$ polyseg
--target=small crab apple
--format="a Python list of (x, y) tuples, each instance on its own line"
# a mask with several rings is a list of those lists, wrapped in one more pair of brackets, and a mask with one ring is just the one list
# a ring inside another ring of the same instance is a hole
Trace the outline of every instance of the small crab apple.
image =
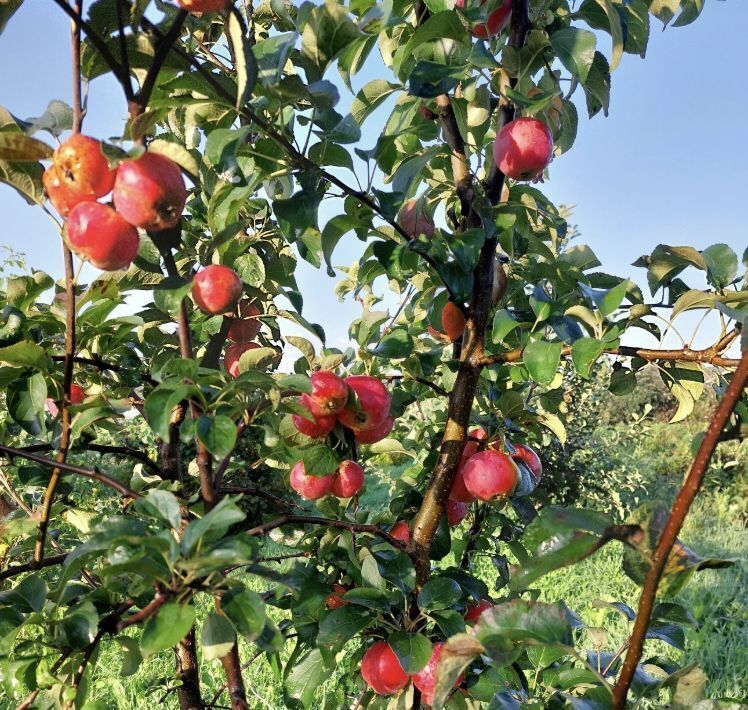
[(227, 333), (228, 340), (237, 343), (246, 343), (256, 339), (261, 327), (261, 322), (258, 317), (261, 314), (259, 308), (248, 299), (244, 299), (238, 304), (240, 318), (233, 318)]
[(310, 397), (312, 414), (324, 416), (336, 415), (343, 410), (348, 399), (349, 393), (348, 384), (340, 377), (331, 371), (321, 370), (312, 374), (310, 378), (312, 389)]
[(434, 237), (435, 226), (433, 221), (424, 210), (422, 204), (417, 200), (410, 199), (404, 203), (399, 213), (398, 219), (401, 226), (408, 235), (413, 238), (421, 234), (430, 237)]
[(311, 421), (300, 414), (292, 414), (292, 421), (295, 428), (301, 433), (307, 436), (315, 438), (325, 437), (331, 432), (335, 425), (337, 420), (334, 416), (318, 416), (312, 413), (311, 397), (303, 393), (297, 402), (309, 411), (315, 421)]
[(307, 500), (316, 500), (329, 494), (331, 491), (334, 475), (316, 476), (306, 474), (303, 462), (299, 462), (291, 469), (290, 476), (290, 482), (291, 488), (303, 498)]
[(455, 342), (462, 337), (465, 326), (465, 317), (461, 309), (454, 302), (450, 301), (443, 307), (441, 315), (442, 327), (445, 334), (451, 342)]
[(406, 521), (399, 521), (394, 525), (390, 531), (390, 535), (394, 538), (407, 545), (410, 541), (411, 537), (411, 533), (409, 525)]
[(514, 180), (531, 180), (540, 176), (553, 157), (553, 137), (547, 124), (537, 118), (521, 117), (505, 125), (499, 132), (493, 146), (494, 161), (503, 174)]
[[(423, 701), (428, 705), (432, 705), (434, 700), (435, 687), (436, 683), (436, 671), (441, 654), (444, 646), (444, 642), (437, 642), (433, 644), (431, 657), (425, 666), (419, 672), (412, 676), (413, 685), (421, 691)], [(453, 685), (454, 688), (458, 687), (464, 680), (464, 675), (460, 675), (455, 681)]]
[(235, 343), (226, 347), (224, 354), (224, 365), (229, 374), (235, 378), (239, 376), (240, 357), (246, 352), (260, 347), (257, 343)]
[(178, 4), (182, 9), (194, 14), (201, 14), (207, 12), (215, 12), (224, 10), (230, 5), (230, 0), (178, 0)]
[(136, 227), (155, 232), (175, 227), (179, 222), (185, 205), (187, 193), (179, 166), (165, 156), (151, 152), (146, 152), (136, 159), (124, 161), (118, 166), (113, 190), (113, 199), (115, 207), (125, 220)]
[[(510, 18), (512, 7), (512, 0), (501, 0), (492, 4), (499, 6), (489, 12), (486, 22), (477, 24), (470, 30), (474, 37), (481, 39), (487, 39), (498, 36), (508, 24)], [(485, 0), (481, 4), (485, 4)]]
[(332, 588), (332, 592), (326, 597), (325, 602), (326, 607), (331, 610), (341, 607), (350, 603), (341, 598), (348, 590), (345, 586), (335, 584)]
[(448, 500), (446, 506), (446, 510), (449, 526), (454, 527), (460, 524), (464, 520), (468, 513), (468, 506), (465, 502), (454, 500)]
[(382, 440), (387, 437), (394, 427), (394, 418), (390, 416), (380, 425), (374, 428), (365, 430), (359, 430), (355, 431), (355, 439), (358, 444), (372, 444)]
[(350, 498), (358, 494), (364, 483), (364, 470), (359, 464), (351, 460), (346, 460), (341, 462), (334, 477), (331, 491), (333, 495), (339, 498)]
[(345, 426), (355, 431), (371, 430), (382, 425), (390, 414), (391, 398), (389, 392), (383, 383), (375, 377), (364, 375), (347, 376), (344, 381), (349, 388), (356, 394), (359, 411), (351, 409), (344, 409), (337, 414), (338, 420)]
[(531, 472), (534, 484), (537, 485), (542, 477), (542, 463), (537, 453), (530, 447), (524, 444), (518, 443), (513, 444), (514, 449), (514, 453), (511, 454), (511, 458), (516, 462), (524, 463)]
[(71, 211), (65, 227), (65, 240), (71, 250), (83, 259), (88, 261), (94, 266), (105, 271), (113, 271), (128, 268), (137, 255), (139, 244), (139, 237), (136, 229), (128, 223), (110, 206), (96, 202), (79, 202)]
[(468, 603), (464, 618), (467, 623), (476, 623), (484, 611), (493, 607), (493, 603), (489, 600), (483, 599), (476, 603)]
[(488, 501), (500, 496), (510, 496), (514, 491), (518, 483), (519, 473), (516, 465), (507, 455), (491, 449), (475, 453), (465, 464), (463, 475), (466, 488), (472, 495), (481, 500)]
[(367, 685), (379, 695), (387, 696), (396, 693), (408, 684), (410, 677), (403, 669), (395, 653), (385, 641), (379, 641), (372, 645), (364, 654), (361, 667), (361, 673)]
[(192, 296), (199, 309), (205, 314), (216, 315), (228, 312), (235, 307), (242, 294), (242, 281), (232, 268), (222, 265), (212, 264), (204, 268), (194, 276), (192, 288)]
[(102, 151), (102, 145), (100, 141), (81, 134), (75, 134), (62, 143), (54, 152), (51, 165), (43, 174), (43, 183), (48, 196), (56, 210), (63, 216), (67, 216), (75, 205), (83, 201), (93, 201), (109, 193), (112, 189), (115, 179), (115, 171), (110, 169), (107, 159)]

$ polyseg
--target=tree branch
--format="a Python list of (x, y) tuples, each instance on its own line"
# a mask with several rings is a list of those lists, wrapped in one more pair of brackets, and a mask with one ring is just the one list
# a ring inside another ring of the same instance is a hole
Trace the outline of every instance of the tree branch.
[(35, 571), (44, 568), (63, 564), (69, 553), (63, 553), (45, 558), (38, 562), (34, 560), (23, 564), (11, 566), (0, 572), (0, 581), (11, 578), (23, 573)]
[(4, 453), (10, 458), (17, 457), (33, 461), (54, 470), (65, 471), (86, 477), (98, 481), (103, 484), (116, 490), (121, 496), (131, 499), (137, 499), (142, 497), (141, 494), (137, 493), (115, 479), (95, 469), (89, 469), (82, 467), (60, 462), (20, 449), (0, 445), (0, 453)]
[[(414, 521), (412, 544), (415, 560), (417, 581), (415, 595), (428, 579), (430, 572), (430, 548), (445, 507), (465, 443), (470, 416), (482, 367), (480, 362), (484, 354), (485, 334), (492, 305), (494, 265), (497, 240), (494, 236), (484, 242), (473, 276), (474, 281), (460, 354), (460, 363), (454, 386), (449, 398), (448, 417), (437, 463), (425, 493), (421, 507)], [(516, 48), (523, 47), (529, 26), (528, 11), (528, 0), (513, 0), (512, 16), (509, 33), (509, 45)], [(514, 107), (504, 102), (499, 108), (499, 129), (514, 117)], [(501, 196), (504, 176), (499, 173), (496, 184), (487, 193), (492, 204), (497, 204)], [(460, 172), (454, 175), (456, 190), (459, 182), (463, 182), (461, 201), (468, 195), (464, 190), (464, 175)], [(463, 217), (472, 224), (472, 202), (469, 209), (463, 204)], [(459, 170), (464, 171), (467, 166), (463, 165)], [(456, 143), (452, 149), (460, 148)]]
[(374, 524), (360, 524), (344, 521), (313, 516), (295, 515), (285, 515), (249, 529), (246, 533), (252, 536), (263, 535), (275, 529), (286, 525), (298, 523), (324, 526), (347, 530), (353, 533), (367, 533), (379, 537), (398, 549), (409, 554), (405, 544), (395, 538)]
[(613, 704), (615, 709), (624, 709), (627, 695), (642, 653), (646, 632), (649, 625), (658, 587), (670, 554), (692, 504), (700, 488), (710, 460), (715, 450), (721, 434), (748, 381), (748, 349), (743, 355), (708, 428), (684, 483), (677, 496), (652, 558), (652, 562), (644, 583), (636, 618), (624, 664), (613, 692)]
[[(102, 360), (96, 357), (92, 358), (84, 357), (77, 355), (73, 357), (73, 363), (95, 367), (100, 370), (106, 370), (114, 372), (122, 372), (126, 369), (117, 364)], [(156, 386), (159, 383), (151, 377), (147, 372), (142, 375), (143, 381)], [(51, 359), (56, 362), (65, 362), (65, 355), (52, 355)]]
[(298, 507), (294, 502), (281, 498), (272, 494), (257, 486), (222, 486), (217, 490), (221, 494), (241, 494), (263, 498), (272, 502), (279, 506), (292, 509)]
[[(111, 454), (123, 456), (135, 459), (141, 462), (157, 475), (163, 478), (165, 474), (158, 464), (154, 461), (145, 453), (139, 450), (125, 446), (116, 446), (92, 444), (87, 444), (81, 447), (84, 451), (90, 451), (102, 454)], [(48, 451), (53, 450), (52, 444), (39, 444), (23, 447), (21, 450), (28, 452)]]

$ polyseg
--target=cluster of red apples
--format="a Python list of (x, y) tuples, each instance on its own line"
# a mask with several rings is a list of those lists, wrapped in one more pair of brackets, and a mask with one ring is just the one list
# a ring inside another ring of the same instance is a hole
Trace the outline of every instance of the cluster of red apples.
[[(403, 689), (411, 680), (421, 693), (422, 701), (429, 705), (433, 705), (436, 681), (436, 670), (445, 642), (437, 642), (433, 644), (431, 657), (421, 671), (412, 675), (407, 674), (403, 669), (396, 655), (390, 646), (384, 641), (378, 641), (368, 648), (362, 659), (361, 672), (366, 684), (378, 694), (385, 696), (391, 695)], [(454, 682), (454, 687), (459, 686), (465, 678), (461, 676)]]
[[(388, 696), (401, 690), (412, 680), (416, 688), (421, 691), (423, 702), (428, 705), (433, 704), (436, 681), (436, 670), (445, 642), (435, 642), (432, 647), (432, 655), (422, 670), (412, 676), (407, 674), (402, 667), (397, 656), (386, 641), (378, 641), (368, 648), (363, 657), (361, 668), (361, 673), (367, 685), (379, 695)], [(483, 599), (476, 603), (469, 603), (463, 619), (469, 624), (474, 624), (486, 610), (493, 607), (491, 600)], [(348, 603), (340, 596), (349, 590), (340, 585), (333, 585), (334, 592), (326, 598), (328, 608), (337, 608)], [(452, 686), (457, 687), (464, 681), (464, 676), (460, 676)]]
[(312, 374), (311, 379), (312, 390), (310, 394), (303, 394), (299, 400), (299, 404), (306, 409), (310, 419), (300, 414), (293, 414), (292, 420), (296, 430), (307, 436), (315, 438), (327, 437), (338, 422), (353, 431), (357, 442), (361, 444), (370, 444), (384, 439), (391, 431), (394, 425), (394, 418), (390, 415), (391, 399), (389, 392), (383, 383), (376, 378), (368, 375), (356, 375), (342, 378), (330, 371), (319, 371)]
[[(72, 251), (105, 272), (127, 268), (137, 255), (139, 244), (138, 228), (156, 232), (175, 227), (179, 222), (186, 200), (186, 190), (179, 167), (167, 157), (147, 151), (137, 158), (123, 161), (112, 170), (98, 140), (81, 134), (75, 134), (62, 143), (54, 152), (51, 165), (43, 173), (43, 182), (47, 195), (58, 213), (66, 219), (65, 240)], [(113, 206), (97, 200), (112, 193)]]

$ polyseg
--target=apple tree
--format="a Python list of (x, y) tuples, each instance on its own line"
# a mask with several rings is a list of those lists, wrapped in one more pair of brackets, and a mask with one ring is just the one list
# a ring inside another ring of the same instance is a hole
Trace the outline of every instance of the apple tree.
[[(376, 708), (625, 707), (628, 697), (657, 699), (666, 687), (682, 699), (688, 673), (657, 657), (640, 666), (646, 638), (679, 645), (688, 613), (665, 599), (699, 569), (722, 562), (702, 559), (677, 538), (715, 447), (747, 423), (745, 337), (748, 291), (732, 248), (655, 245), (637, 264), (646, 270), (647, 289), (603, 271), (592, 248), (573, 239), (567, 213), (542, 194), (542, 183), (574, 145), (578, 121), (608, 113), (612, 72), (646, 51), (651, 22), (681, 26), (696, 20), (704, 4), (695, 0), (401, 0), (316, 3), (134, 0), (53, 0), (49, 8), (71, 19), (73, 98), (55, 96), (43, 117), (25, 120), (0, 107), (0, 180), (52, 217), (48, 248), (61, 249), (63, 280), (35, 270), (3, 279), (0, 322), (3, 590), (0, 594), (0, 675), (4, 695), (22, 707), (99, 707), (89, 685), (103, 646), (119, 645), (126, 673), (137, 673), (143, 658), (174, 652), (177, 667), (167, 685), (181, 708), (250, 707), (243, 670), (264, 655), (284, 689), (286, 707), (313, 707), (316, 689), (345, 657), (353, 669), (339, 680), (348, 704)], [(564, 415), (575, 395), (572, 376), (586, 378), (611, 362), (610, 390), (623, 395), (635, 385), (637, 369), (655, 362), (685, 418), (706, 386), (718, 388), (720, 401), (671, 510), (651, 503), (623, 522), (591, 510), (558, 507), (543, 476), (543, 447), (565, 438)], [(585, 559), (607, 544), (624, 545), (625, 571), (644, 587), (638, 609), (616, 605), (633, 627), (622, 648), (586, 649), (584, 623), (562, 599), (541, 602), (533, 585), (542, 575)], [(722, 331), (709, 349), (653, 349), (620, 344), (633, 333), (662, 334), (661, 307), (674, 319), (691, 310), (712, 312)], [(361, 304), (346, 350), (328, 346), (323, 328), (304, 317), (304, 302), (335, 295)], [(127, 118), (121, 137), (89, 136), (83, 118), (106, 108)], [(86, 87), (107, 74), (122, 86), (120, 107), (87, 103)], [(301, 293), (296, 270), (302, 260), (320, 270), (315, 290)], [(360, 241), (360, 259), (346, 268), (335, 262), (339, 243)], [(207, 688), (201, 666), (222, 667), (223, 684)], [(7, 26), (21, 1), (0, 3), (0, 28)], [(134, 293), (143, 306), (117, 309)], [(490, 575), (475, 561), (490, 558)]]

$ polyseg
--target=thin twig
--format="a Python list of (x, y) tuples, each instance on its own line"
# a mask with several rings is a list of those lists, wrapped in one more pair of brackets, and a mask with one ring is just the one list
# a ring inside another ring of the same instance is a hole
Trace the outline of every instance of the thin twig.
[(60, 462), (20, 449), (0, 445), (0, 453), (5, 453), (9, 458), (18, 457), (33, 461), (47, 467), (80, 475), (97, 481), (112, 488), (126, 498), (134, 499), (141, 498), (141, 495), (113, 478), (95, 469), (89, 469), (82, 467)]
[(624, 664), (613, 692), (613, 705), (617, 710), (625, 707), (629, 688), (633, 679), (640, 659), (658, 588), (673, 547), (694, 500), (699, 491), (709, 463), (719, 441), (721, 432), (729, 419), (748, 381), (748, 349), (743, 354), (738, 366), (711, 421), (687, 476), (677, 496), (654, 553), (645, 581), (640, 599), (636, 618)]

